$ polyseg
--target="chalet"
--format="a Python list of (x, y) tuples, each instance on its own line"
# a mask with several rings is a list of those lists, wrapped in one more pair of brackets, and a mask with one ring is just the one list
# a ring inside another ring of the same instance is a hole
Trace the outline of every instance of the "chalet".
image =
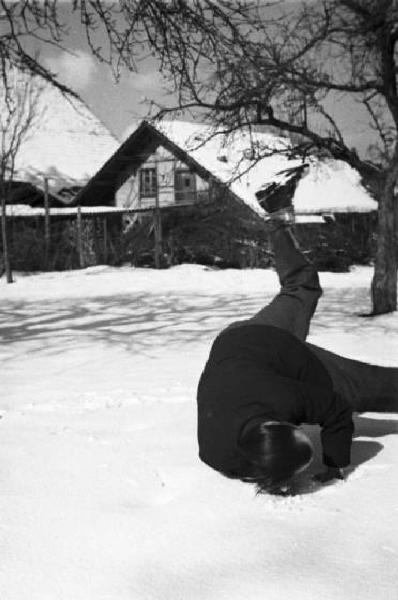
[[(80, 238), (87, 238), (92, 258), (88, 261), (79, 258), (78, 265), (91, 264), (95, 261), (112, 259), (116, 264), (128, 259), (133, 264), (174, 264), (180, 262), (199, 262), (223, 266), (267, 266), (270, 260), (262, 218), (264, 213), (255, 200), (255, 191), (266, 183), (278, 183), (285, 168), (301, 164), (299, 159), (289, 159), (290, 141), (269, 131), (242, 131), (229, 135), (202, 124), (181, 121), (141, 122), (124, 141), (120, 144), (78, 98), (65, 96), (48, 84), (40, 96), (42, 118), (23, 145), (17, 157), (15, 179), (26, 184), (23, 194), (17, 193), (6, 212), (11, 218), (14, 237), (14, 257), (20, 248), (18, 222), (36, 220), (55, 248), (60, 246), (46, 219), (45, 199), (51, 207), (51, 223), (74, 219)], [(361, 185), (359, 175), (344, 163), (337, 161), (321, 161), (311, 158), (309, 174), (299, 182), (294, 199), (298, 223), (303, 223), (302, 234), (318, 261), (325, 251), (341, 256), (343, 245), (352, 244), (352, 238), (361, 237), (358, 252), (342, 251), (352, 261), (367, 260), (376, 204)], [(325, 229), (320, 234), (318, 226), (329, 217), (341, 222), (338, 238), (331, 240)], [(16, 201), (23, 196), (27, 204), (24, 209)], [(76, 264), (76, 249), (70, 260), (67, 265)], [(52, 250), (47, 248), (46, 255), (53, 256)], [(23, 256), (18, 268), (24, 268)], [(329, 259), (318, 266), (329, 265)], [(65, 201), (68, 209), (60, 208)], [(35, 239), (46, 235), (39, 232)]]
[[(153, 215), (157, 212), (162, 215), (163, 251), (168, 257), (166, 262), (193, 261), (238, 266), (263, 266), (270, 260), (260, 250), (263, 212), (255, 200), (255, 191), (266, 183), (279, 182), (283, 169), (301, 164), (299, 159), (289, 159), (290, 140), (266, 131), (242, 131), (228, 135), (205, 125), (174, 120), (150, 123), (144, 120), (108, 159), (73, 200), (82, 206), (112, 206), (125, 210), (130, 223), (143, 222), (143, 214)], [(309, 245), (316, 247), (315, 255), (321, 243), (324, 252), (344, 255), (345, 267), (351, 261), (357, 261), (369, 256), (369, 246), (376, 208), (376, 203), (361, 185), (359, 174), (341, 161), (311, 159), (309, 173), (300, 182), (296, 190), (294, 201), (298, 223), (306, 223), (302, 231)], [(132, 261), (135, 265), (141, 251), (149, 256), (148, 236), (137, 230), (131, 235)], [(334, 232), (330, 241), (330, 249), (326, 250), (325, 229), (320, 233), (319, 224), (331, 219), (339, 221), (342, 228), (339, 235)], [(358, 233), (360, 249), (350, 258), (341, 246), (352, 245), (352, 233)], [(148, 233), (154, 227), (156, 236), (156, 220), (147, 220)], [(329, 257), (324, 265), (329, 267)]]
[[(223, 187), (234, 198), (246, 204), (257, 213), (261, 213), (254, 198), (255, 191), (264, 184), (278, 181), (280, 171), (300, 164), (300, 160), (288, 160), (289, 141), (268, 132), (253, 132), (245, 131), (228, 135), (201, 124), (177, 121), (154, 123), (143, 121), (102, 166), (77, 196), (77, 201), (82, 205), (114, 205), (137, 210), (153, 207), (157, 202), (161, 208), (196, 203), (209, 197), (213, 186)], [(309, 175), (299, 183), (294, 200), (296, 211), (299, 215), (317, 215), (343, 213), (368, 213), (376, 210), (376, 204), (361, 185), (359, 175), (347, 165), (339, 161), (320, 161), (312, 159)], [(255, 158), (259, 153), (269, 155), (256, 162)]]

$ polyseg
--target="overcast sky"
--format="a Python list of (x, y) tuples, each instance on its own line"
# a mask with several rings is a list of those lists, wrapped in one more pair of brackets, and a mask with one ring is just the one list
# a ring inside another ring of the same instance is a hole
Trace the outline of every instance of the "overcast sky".
[[(108, 66), (101, 64), (92, 56), (87, 44), (84, 31), (77, 21), (69, 16), (65, 18), (69, 24), (69, 34), (64, 42), (68, 52), (63, 52), (53, 46), (43, 45), (36, 47), (40, 52), (40, 61), (44, 63), (56, 73), (61, 81), (67, 84), (78, 93), (93, 111), (116, 136), (121, 138), (126, 131), (131, 130), (135, 123), (148, 115), (149, 100), (167, 101), (167, 96), (163, 86), (161, 76), (153, 59), (148, 59), (139, 65), (139, 73), (125, 73), (117, 84)], [(369, 137), (368, 126), (359, 117), (358, 107), (353, 105), (349, 106), (342, 100), (337, 98), (332, 101), (333, 107), (345, 132), (348, 144), (362, 150), (368, 145)]]
[(98, 63), (85, 46), (84, 39), (75, 34), (68, 42), (69, 53), (59, 51), (53, 47), (43, 46), (40, 50), (40, 60), (56, 74), (61, 81), (69, 86), (80, 95), (98, 117), (107, 125), (109, 129), (119, 137), (131, 126), (132, 122), (142, 119), (148, 112), (149, 102), (145, 99), (161, 100), (164, 93), (161, 82), (161, 77), (155, 65), (148, 60), (142, 67), (142, 73), (125, 73), (117, 84), (109, 66)]

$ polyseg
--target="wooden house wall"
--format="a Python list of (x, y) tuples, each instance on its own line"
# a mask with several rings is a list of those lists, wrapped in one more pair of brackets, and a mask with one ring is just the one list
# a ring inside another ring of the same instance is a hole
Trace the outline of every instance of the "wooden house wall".
[[(151, 168), (156, 169), (157, 175), (159, 207), (165, 207), (178, 204), (175, 191), (175, 176), (176, 170), (185, 169), (189, 170), (189, 167), (179, 160), (168, 150), (161, 146), (152, 155), (150, 155), (137, 171), (133, 172), (130, 176), (118, 189), (116, 193), (115, 202), (116, 206), (120, 206), (126, 208), (141, 208), (154, 206), (156, 202), (156, 196), (150, 197), (140, 198), (140, 190), (139, 173), (140, 169)], [(194, 174), (195, 186), (195, 192), (191, 197), (192, 202), (208, 193), (208, 183), (198, 175)]]

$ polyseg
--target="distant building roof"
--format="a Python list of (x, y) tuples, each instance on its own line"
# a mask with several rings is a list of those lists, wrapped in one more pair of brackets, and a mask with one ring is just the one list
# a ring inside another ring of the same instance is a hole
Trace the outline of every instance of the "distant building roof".
[(87, 182), (110, 156), (118, 149), (120, 143), (82, 101), (71, 95), (62, 93), (50, 83), (39, 80), (37, 84), (43, 87), (37, 101), (36, 110), (40, 117), (30, 130), (17, 155), (15, 169), (15, 179), (29, 182), (42, 189), (44, 177), (49, 178), (50, 191), (57, 192), (60, 188), (75, 186), (84, 186)]
[[(6, 205), (6, 213), (8, 217), (45, 217), (45, 209), (42, 207), (34, 207), (24, 204)], [(129, 212), (133, 212), (124, 208), (108, 206), (91, 206), (87, 207), (81, 207), (81, 215), (96, 215), (123, 214)], [(50, 207), (50, 215), (54, 217), (67, 217), (76, 216), (79, 209), (75, 206), (62, 207)]]
[[(127, 176), (133, 168), (138, 168), (159, 145), (165, 146), (178, 158), (185, 162), (207, 181), (212, 178), (227, 186), (230, 191), (258, 213), (263, 212), (255, 200), (255, 192), (266, 183), (277, 182), (281, 179), (280, 171), (301, 164), (301, 159), (291, 160), (287, 157), (290, 145), (289, 139), (268, 132), (241, 130), (231, 135), (216, 131), (207, 125), (181, 121), (166, 121), (151, 123), (143, 121), (127, 138), (117, 150), (105, 163), (79, 194), (79, 200), (82, 204), (105, 203), (111, 202), (118, 186), (123, 182), (123, 172)], [(349, 212), (368, 212), (376, 210), (377, 204), (361, 184), (359, 174), (343, 161), (310, 159), (309, 173), (298, 184), (294, 198), (294, 203), (297, 213), (306, 214)], [(256, 149), (269, 154), (257, 162), (252, 160)]]
[[(44, 207), (45, 203), (45, 195), (43, 190), (35, 186), (31, 182), (13, 180), (7, 182), (7, 191), (6, 204), (13, 205), (27, 205), (31, 207)], [(56, 207), (61, 208), (66, 206), (66, 202), (48, 193), (48, 203), (50, 207)]]
[[(125, 215), (139, 213), (151, 212), (154, 208), (129, 208), (113, 206), (82, 206), (80, 209), (82, 216), (91, 217), (103, 215)], [(42, 207), (34, 206), (34, 207), (24, 204), (11, 204), (6, 206), (6, 211), (7, 217), (22, 218), (45, 217), (45, 209)], [(79, 209), (77, 206), (58, 207), (50, 207), (49, 213), (51, 217), (76, 217)], [(324, 223), (322, 216), (307, 214), (309, 215), (299, 215), (295, 218), (297, 223)], [(174, 208), (181, 208), (182, 204), (166, 206), (167, 210), (171, 210)], [(192, 206), (191, 204), (186, 206)]]

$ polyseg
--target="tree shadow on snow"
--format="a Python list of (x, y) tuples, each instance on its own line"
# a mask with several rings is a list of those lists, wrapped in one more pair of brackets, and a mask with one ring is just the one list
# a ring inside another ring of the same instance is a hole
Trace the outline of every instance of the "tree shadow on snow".
[(0, 308), (0, 334), (4, 342), (11, 344), (17, 342), (33, 341), (38, 347), (47, 346), (50, 339), (52, 352), (63, 352), (67, 341), (71, 341), (75, 344), (88, 339), (110, 344), (120, 345), (135, 353), (172, 344), (187, 344), (211, 341), (221, 328), (228, 325), (231, 321), (251, 316), (263, 306), (259, 298), (242, 295), (216, 295), (201, 294), (170, 292), (154, 294), (141, 293), (95, 297), (82, 300), (75, 298), (34, 302), (9, 301)]

